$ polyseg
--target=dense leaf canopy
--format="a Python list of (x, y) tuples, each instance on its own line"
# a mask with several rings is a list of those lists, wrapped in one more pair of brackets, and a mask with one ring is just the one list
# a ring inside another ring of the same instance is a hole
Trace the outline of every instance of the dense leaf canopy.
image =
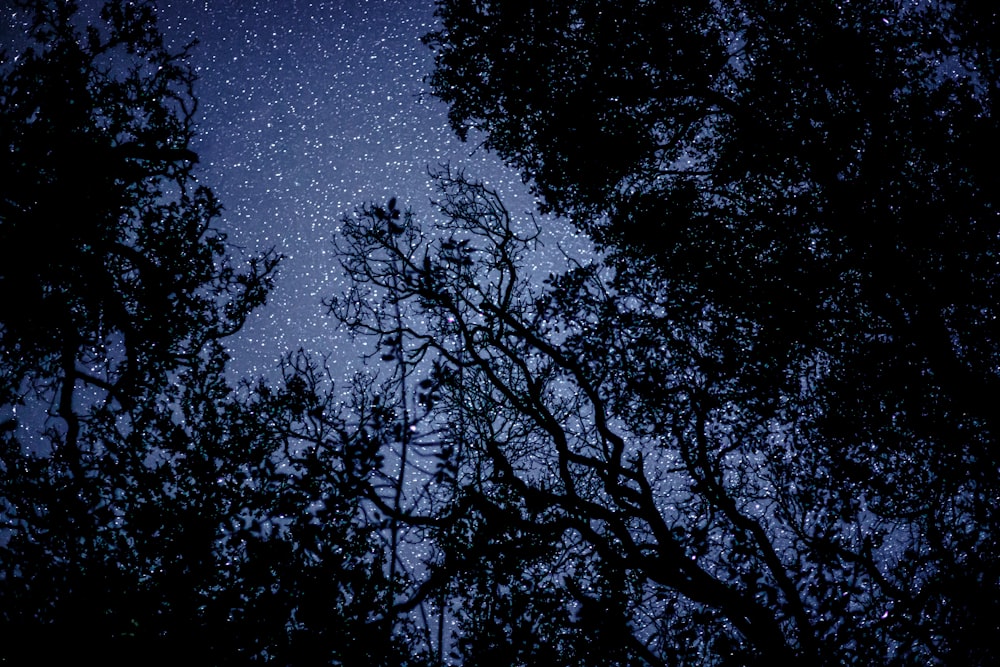
[(185, 52), (170, 52), (157, 28), (151, 2), (106, 2), (96, 14), (84, 17), (73, 2), (23, 2), (32, 22), (28, 51), (5, 55), (0, 72), (0, 140), (8, 153), (0, 166), (0, 354), (0, 621), (0, 662), (58, 664), (87, 656), (103, 664), (415, 664), (421, 652), (410, 648), (406, 623), (394, 623), (392, 588), (377, 527), (360, 509), (363, 482), (377, 467), (376, 451), (359, 426), (371, 417), (362, 405), (348, 417), (333, 401), (329, 375), (319, 363), (291, 353), (273, 383), (244, 381), (236, 391), (226, 381), (224, 341), (264, 301), (277, 260), (273, 252), (241, 261), (213, 226), (222, 207), (193, 174), (194, 77)]
[[(989, 662), (995, 625), (973, 610), (978, 600), (996, 609), (998, 425), (992, 403), (1000, 377), (996, 271), (1000, 227), (995, 195), (998, 128), (991, 111), (998, 94), (996, 10), (965, 2), (540, 2), (444, 0), (438, 4), (443, 28), (427, 38), (438, 58), (432, 88), (450, 107), (452, 126), (462, 137), (476, 137), (523, 173), (548, 210), (570, 218), (602, 247), (610, 274), (581, 270), (553, 280), (551, 293), (522, 302), (467, 302), (512, 328), (467, 342), (494, 341), (527, 384), (504, 398), (553, 428), (567, 429), (567, 418), (515, 397), (539, 397), (550, 376), (518, 359), (541, 355), (568, 374), (596, 429), (654, 439), (629, 466), (620, 458), (627, 444), (583, 460), (550, 432), (566, 485), (553, 501), (572, 514), (577, 507), (574, 462), (604, 481), (624, 476), (638, 493), (651, 478), (668, 479), (666, 459), (649, 466), (658, 447), (676, 451), (692, 480), (667, 482), (656, 511), (677, 529), (708, 531), (706, 555), (694, 558), (704, 572), (756, 609), (706, 593), (711, 583), (660, 582), (728, 618), (762, 655), (786, 650), (831, 660)], [(601, 505), (656, 525), (655, 517), (609, 490)], [(750, 569), (729, 581), (716, 557), (731, 563), (738, 552)], [(752, 626), (770, 612), (781, 627), (781, 642)], [(658, 537), (655, 554), (694, 543)], [(630, 527), (638, 559), (648, 548)], [(592, 506), (591, 521), (613, 522)], [(673, 519), (685, 496), (695, 503)], [(653, 580), (656, 567), (634, 565)]]

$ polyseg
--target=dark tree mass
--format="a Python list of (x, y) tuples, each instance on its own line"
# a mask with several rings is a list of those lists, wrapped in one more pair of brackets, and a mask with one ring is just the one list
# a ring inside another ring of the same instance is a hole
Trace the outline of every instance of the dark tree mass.
[[(532, 2), (441, 2), (442, 29), (427, 39), (438, 52), (433, 91), (450, 104), (452, 125), (461, 135), (473, 130), (529, 180), (547, 208), (570, 217), (605, 250), (606, 281), (583, 270), (560, 277), (542, 299), (559, 305), (518, 326), (520, 341), (572, 375), (597, 429), (605, 412), (612, 436), (586, 437), (586, 446), (610, 443), (579, 461), (585, 443), (558, 448), (565, 478), (545, 495), (569, 515), (582, 510), (598, 548), (623, 550), (617, 561), (657, 597), (667, 589), (673, 602), (632, 607), (655, 620), (634, 630), (665, 661), (747, 662), (787, 655), (835, 663), (988, 663), (997, 660), (998, 328), (997, 124), (991, 113), (998, 94), (996, 9), (969, 2)], [(599, 500), (570, 486), (587, 470), (605, 487)], [(716, 630), (696, 632), (673, 605), (711, 617)], [(556, 339), (545, 328), (566, 317), (574, 332)], [(679, 639), (684, 631), (700, 635), (701, 647)], [(676, 458), (680, 480), (665, 472)]]
[[(436, 171), (436, 215), (424, 221), (394, 199), (362, 205), (336, 227), (334, 245), (350, 289), (324, 301), (334, 321), (367, 344), (358, 374), (336, 386), (326, 360), (291, 351), (273, 377), (233, 379), (227, 369), (226, 341), (266, 300), (279, 261), (273, 250), (242, 258), (214, 227), (223, 207), (196, 177), (194, 76), (186, 50), (167, 49), (151, 2), (108, 1), (92, 17), (63, 1), (20, 0), (31, 17), (31, 46), (0, 63), (0, 374), (0, 651), (0, 663), (48, 663), (90, 655), (103, 664), (448, 665), (992, 665), (1000, 662), (1000, 280), (996, 102), (1000, 92), (998, 12), (987, 3), (928, 1), (775, 2), (770, 0), (606, 1), (439, 0), (430, 91), (448, 104), (454, 132), (497, 152), (531, 185), (543, 217), (516, 217), (493, 190), (455, 166)], [(599, 250), (587, 260), (567, 248), (561, 270), (539, 274), (540, 237), (554, 215), (578, 227)]]
[(86, 659), (103, 665), (249, 664), (410, 664), (405, 623), (388, 626), (372, 610), (391, 608), (375, 525), (363, 522), (358, 486), (376, 463), (371, 444), (339, 425), (338, 408), (318, 397), (327, 379), (321, 365), (290, 354), (276, 386), (246, 381), (235, 391), (226, 384), (224, 341), (264, 300), (277, 259), (269, 252), (239, 264), (213, 225), (221, 206), (192, 176), (193, 76), (184, 54), (166, 50), (149, 2), (109, 2), (84, 30), (73, 2), (24, 2), (32, 17), (31, 48), (17, 57), (6, 54), (0, 80), (0, 139), (6, 151), (0, 182), (0, 396), (5, 415), (0, 446), (0, 661), (6, 664), (59, 664)]

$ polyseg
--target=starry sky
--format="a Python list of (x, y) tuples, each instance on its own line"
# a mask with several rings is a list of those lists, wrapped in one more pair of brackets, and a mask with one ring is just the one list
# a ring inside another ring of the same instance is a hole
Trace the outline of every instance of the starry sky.
[[(226, 209), (216, 226), (227, 234), (235, 252), (251, 256), (272, 248), (285, 256), (268, 302), (229, 343), (234, 377), (257, 377), (275, 372), (282, 356), (299, 348), (331, 357), (343, 375), (358, 363), (361, 351), (328, 317), (321, 300), (345, 289), (332, 243), (340, 220), (361, 205), (397, 197), (401, 206), (411, 208), (421, 223), (433, 219), (431, 170), (446, 163), (495, 189), (514, 216), (535, 214), (534, 200), (518, 175), (481, 147), (481, 138), (460, 142), (448, 125), (446, 104), (432, 97), (424, 80), (433, 69), (433, 53), (420, 39), (437, 26), (432, 0), (155, 0), (160, 28), (174, 51), (196, 40), (190, 59), (198, 76), (196, 87), (198, 136), (191, 147), (200, 155), (197, 178), (214, 191)], [(544, 218), (542, 241), (545, 247), (533, 268), (546, 274), (560, 263), (562, 245), (586, 253), (586, 244), (566, 222)], [(8, 0), (0, 0), (4, 20), (0, 26), (0, 42), (12, 52), (23, 49), (27, 16)], [(105, 0), (79, 0), (81, 17), (93, 17)]]
[[(513, 215), (534, 213), (534, 202), (518, 175), (484, 150), (476, 139), (461, 143), (447, 124), (447, 106), (430, 96), (423, 79), (433, 68), (433, 54), (420, 38), (435, 27), (433, 0), (158, 0), (163, 32), (179, 46), (198, 39), (192, 60), (199, 77), (198, 87), (200, 139), (192, 146), (200, 157), (200, 179), (213, 189), (227, 209), (219, 225), (233, 244), (250, 254), (272, 246), (285, 256), (267, 307), (261, 309), (229, 343), (232, 377), (255, 378), (275, 374), (282, 355), (300, 348), (327, 358), (335, 381), (341, 381), (360, 367), (364, 341), (352, 341), (326, 312), (321, 300), (345, 289), (332, 242), (341, 218), (366, 202), (384, 203), (393, 196), (419, 219), (433, 219), (431, 169), (447, 163), (496, 189)], [(546, 218), (545, 251), (535, 258), (537, 271), (554, 268), (556, 245), (574, 236), (566, 224)], [(416, 546), (402, 555), (411, 571), (421, 562), (422, 551)]]
[(258, 312), (230, 344), (234, 372), (255, 377), (273, 370), (283, 353), (301, 347), (342, 360), (346, 366), (356, 362), (360, 354), (326, 314), (320, 300), (344, 288), (331, 243), (340, 219), (365, 202), (384, 202), (394, 195), (419, 216), (431, 214), (428, 169), (447, 162), (497, 189), (513, 214), (526, 213), (534, 206), (518, 175), (478, 146), (478, 141), (460, 142), (448, 127), (445, 105), (428, 94), (424, 79), (433, 67), (433, 54), (419, 39), (435, 27), (433, 0), (158, 0), (161, 29), (176, 46), (198, 39), (192, 60), (198, 74), (199, 137), (193, 147), (200, 155), (199, 178), (216, 192), (226, 209), (219, 226), (247, 255), (271, 247), (286, 256), (267, 306)]

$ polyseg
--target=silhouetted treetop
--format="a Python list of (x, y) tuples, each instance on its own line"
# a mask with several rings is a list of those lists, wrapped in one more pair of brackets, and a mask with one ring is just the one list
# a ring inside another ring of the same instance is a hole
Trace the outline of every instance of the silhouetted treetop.
[(597, 214), (609, 210), (630, 194), (685, 182), (710, 183), (714, 193), (746, 203), (764, 186), (808, 186), (869, 179), (881, 164), (866, 165), (879, 154), (922, 153), (936, 143), (939, 160), (945, 148), (965, 146), (989, 124), (981, 112), (990, 108), (994, 86), (989, 75), (996, 70), (985, 25), (996, 25), (995, 13), (942, 3), (904, 4), (894, 2), (828, 3), (745, 1), (535, 3), (529, 8), (505, 1), (439, 1), (443, 29), (425, 38), (436, 52), (437, 68), (429, 80), (435, 93), (449, 104), (453, 128), (464, 138), (472, 127), (483, 132), (484, 142), (520, 169), (556, 211)]
[[(183, 51), (169, 52), (156, 26), (151, 3), (107, 3), (101, 6), (99, 21), (82, 28), (73, 3), (28, 2), (32, 47), (14, 59), (9, 53), (0, 72), (0, 140), (9, 152), (0, 169), (0, 302), (4, 315), (0, 341), (11, 390), (27, 375), (40, 379), (71, 370), (75, 361), (96, 355), (117, 367), (109, 376), (90, 379), (113, 387), (126, 376), (129, 383), (198, 350), (207, 341), (236, 331), (251, 308), (262, 303), (275, 259), (262, 256), (243, 274), (227, 258), (223, 235), (212, 227), (222, 208), (210, 190), (197, 183), (191, 167), (198, 158), (188, 146), (194, 131), (194, 75)], [(100, 351), (115, 348), (111, 358)]]
[(215, 226), (222, 207), (194, 175), (194, 74), (183, 51), (169, 51), (156, 24), (153, 2), (110, 0), (79, 14), (74, 2), (35, 0), (18, 3), (31, 19), (31, 47), (0, 66), (0, 142), (8, 152), (0, 167), (0, 451), (0, 663), (62, 664), (88, 654), (106, 665), (176, 665), (315, 664), (426, 665), (394, 596), (403, 577), (385, 567), (381, 524), (366, 515), (365, 491), (380, 462), (370, 408), (358, 401), (345, 408), (323, 363), (291, 352), (270, 382), (245, 380), (236, 389), (227, 382), (225, 341), (265, 299), (277, 260), (273, 251), (241, 261)]
[[(980, 627), (943, 638), (934, 650), (946, 661), (984, 661), (996, 651), (983, 637), (996, 629), (971, 611), (973, 582), (994, 581), (1000, 520), (993, 503), (1000, 466), (1000, 426), (992, 399), (1000, 393), (1000, 284), (997, 280), (1000, 233), (995, 160), (1000, 137), (996, 116), (998, 11), (972, 2), (779, 2), (763, 0), (518, 3), (501, 0), (440, 0), (441, 29), (426, 37), (437, 56), (430, 86), (450, 107), (451, 124), (460, 137), (479, 140), (520, 171), (540, 197), (542, 208), (570, 218), (603, 249), (610, 293), (635, 304), (612, 316), (600, 312), (572, 276), (554, 277), (555, 295), (569, 289), (552, 310), (595, 325), (575, 340), (568, 358), (620, 381), (602, 394), (628, 426), (660, 434), (684, 412), (669, 387), (688, 374), (697, 385), (694, 413), (731, 407), (726, 424), (734, 451), (766, 438), (757, 429), (770, 428), (790, 455), (811, 461), (811, 470), (780, 464), (809, 502), (864, 507), (876, 517), (916, 525), (911, 576), (932, 572), (918, 607), (930, 626)], [(679, 439), (718, 436), (711, 416)], [(741, 492), (731, 477), (720, 484), (724, 494)], [(995, 606), (999, 589), (991, 582), (985, 595)]]
[[(622, 290), (657, 288), (674, 311), (702, 318), (707, 307), (731, 325), (722, 335), (740, 339), (743, 351), (730, 358), (768, 394), (790, 368), (822, 358), (837, 394), (824, 411), (853, 438), (857, 428), (896, 438), (903, 422), (907, 440), (943, 437), (957, 422), (977, 433), (995, 433), (992, 409), (982, 398), (997, 394), (998, 332), (996, 264), (1000, 223), (995, 202), (997, 126), (992, 110), (998, 86), (995, 53), (996, 12), (965, 3), (656, 2), (541, 3), (526, 9), (514, 2), (443, 1), (437, 6), (444, 27), (427, 38), (438, 57), (430, 82), (436, 94), (449, 103), (452, 124), (461, 137), (475, 127), (486, 145), (521, 170), (542, 197), (543, 206), (570, 216), (606, 249)], [(980, 452), (995, 461), (991, 446)], [(896, 413), (892, 426), (881, 417)]]
[[(994, 178), (987, 165), (999, 144), (991, 110), (997, 83), (993, 48), (982, 26), (996, 24), (995, 13), (942, 3), (633, 2), (543, 3), (524, 8), (514, 2), (439, 2), (443, 29), (427, 37), (438, 59), (430, 81), (435, 93), (450, 105), (450, 119), (461, 137), (475, 127), (485, 144), (522, 171), (550, 209), (571, 215), (617, 258), (656, 262), (691, 299), (705, 299), (793, 337), (810, 336), (835, 310), (854, 310), (855, 292), (877, 311), (879, 298), (918, 300), (917, 289), (954, 291), (974, 310), (995, 303), (983, 282), (969, 279), (990, 271), (987, 249), (996, 243), (997, 212), (992, 205)], [(895, 277), (883, 275), (889, 266), (906, 268)]]

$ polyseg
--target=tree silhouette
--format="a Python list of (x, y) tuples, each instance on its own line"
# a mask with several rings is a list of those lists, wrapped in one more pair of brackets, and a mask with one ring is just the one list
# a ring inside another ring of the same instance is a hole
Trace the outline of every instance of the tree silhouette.
[(152, 2), (106, 2), (88, 24), (72, 2), (23, 2), (31, 17), (31, 48), (0, 68), (0, 139), (10, 152), (0, 167), (0, 403), (5, 419), (0, 446), (0, 661), (53, 663), (90, 654), (106, 664), (419, 664), (423, 661), (405, 620), (395, 623), (394, 585), (378, 522), (370, 519), (363, 490), (378, 470), (379, 412), (361, 396), (349, 407), (340, 406), (323, 365), (300, 354), (289, 354), (276, 381), (227, 383), (223, 343), (265, 299), (278, 258), (272, 251), (239, 263), (214, 225), (221, 208), (209, 189), (197, 182), (193, 169), (194, 78), (185, 51), (169, 52), (157, 28)]
[(1, 132), (11, 154), (4, 164), (2, 205), (4, 398), (10, 401), (24, 391), (23, 383), (56, 382), (66, 420), (78, 384), (103, 391), (119, 402), (135, 403), (147, 383), (154, 382), (207, 343), (237, 330), (249, 310), (263, 302), (274, 257), (254, 259), (248, 272), (240, 274), (225, 255), (224, 238), (209, 226), (221, 209), (210, 190), (196, 183), (191, 172), (194, 155), (187, 146), (193, 134), (193, 74), (185, 63), (186, 52), (169, 53), (153, 26), (152, 6), (147, 3), (107, 3), (100, 12), (104, 23), (81, 32), (74, 27), (75, 3), (30, 2), (34, 46), (6, 64), (2, 85), (4, 108)]
[[(990, 157), (996, 150), (996, 10), (973, 9), (971, 3), (857, 3), (717, 2), (535, 3), (530, 9), (508, 2), (439, 1), (442, 28), (427, 39), (438, 55), (431, 86), (450, 106), (452, 125), (462, 137), (481, 130), (484, 143), (523, 172), (550, 211), (569, 216), (605, 251), (608, 285), (579, 272), (556, 278), (554, 315), (593, 325), (551, 348), (566, 356), (568, 366), (619, 382), (592, 381), (609, 418), (657, 439), (670, 434), (706, 505), (742, 532), (740, 558), (761, 558), (774, 579), (757, 596), (784, 606), (777, 633), (757, 636), (737, 618), (738, 636), (766, 654), (781, 644), (799, 655), (876, 650), (860, 662), (922, 659), (985, 664), (996, 659), (995, 622), (975, 610), (979, 603), (997, 609), (996, 414), (998, 335), (995, 313), (998, 222)], [(844, 572), (836, 578), (872, 597), (862, 604), (849, 592), (827, 596), (806, 569), (777, 574), (805, 551)], [(726, 458), (751, 451), (757, 456), (730, 472)], [(775, 517), (746, 512), (752, 494)], [(824, 620), (813, 606), (826, 598), (832, 606)], [(629, 297), (629, 308), (598, 305)], [(770, 534), (775, 522), (789, 522), (782, 535)], [(877, 607), (886, 617), (859, 622)]]
[(373, 493), (372, 500), (392, 520), (424, 536), (426, 570), (412, 586), (414, 604), (444, 604), (454, 622), (453, 655), (464, 663), (495, 660), (528, 664), (752, 664), (776, 658), (834, 664), (908, 664), (915, 660), (988, 662), (992, 642), (949, 624), (974, 614), (976, 592), (962, 582), (989, 582), (990, 558), (967, 533), (989, 510), (975, 495), (941, 498), (937, 488), (918, 488), (905, 476), (929, 473), (885, 466), (874, 473), (887, 494), (927, 494), (941, 505), (907, 515), (881, 505), (869, 487), (844, 474), (840, 450), (824, 446), (815, 414), (824, 367), (802, 368), (800, 394), (778, 402), (746, 385), (726, 355), (740, 352), (720, 331), (726, 322), (708, 306), (699, 319), (672, 318), (653, 279), (625, 292), (601, 264), (580, 265), (540, 283), (526, 268), (534, 253), (536, 228), (513, 220), (494, 192), (459, 174), (439, 174), (441, 220), (423, 229), (407, 214), (397, 235), (378, 207), (364, 208), (340, 227), (340, 252), (356, 290), (332, 304), (334, 313), (356, 333), (390, 341), (405, 359), (406, 373), (435, 395), (420, 420), (402, 421), (403, 400), (386, 406), (390, 421), (424, 439), (420, 458), (412, 457), (411, 503), (401, 507), (389, 493)]
[(195, 176), (193, 74), (181, 52), (166, 49), (150, 2), (105, 2), (87, 26), (73, 2), (29, 0), (32, 47), (0, 66), (0, 138), (10, 151), (0, 170), (0, 617), (1, 660), (55, 662), (91, 652), (110, 663), (303, 664), (749, 665), (779, 661), (824, 664), (994, 664), (1000, 609), (997, 542), (997, 215), (988, 160), (996, 149), (996, 12), (967, 3), (645, 2), (438, 2), (443, 28), (427, 38), (438, 54), (431, 82), (463, 138), (475, 131), (534, 186), (544, 211), (568, 217), (599, 246), (601, 259), (538, 275), (538, 222), (513, 218), (495, 192), (458, 172), (438, 173), (437, 216), (421, 221), (392, 199), (343, 219), (335, 244), (352, 289), (327, 304), (347, 329), (376, 343), (364, 369), (341, 393), (321, 359), (290, 353), (273, 381), (227, 381), (224, 342), (265, 299), (278, 260), (271, 252), (239, 262), (213, 225), (222, 207)]
[[(994, 394), (992, 259), (996, 235), (990, 170), (977, 168), (996, 147), (996, 127), (989, 111), (996, 85), (992, 46), (982, 32), (997, 19), (990, 12), (958, 25), (967, 10), (942, 3), (895, 9), (895, 3), (859, 3), (841, 7), (767, 2), (693, 3), (671, 10), (649, 3), (542, 3), (526, 20), (515, 6), (502, 2), (442, 2), (439, 7), (446, 28), (429, 39), (439, 50), (434, 90), (451, 105), (452, 123), (461, 134), (473, 126), (485, 132), (485, 143), (522, 169), (552, 209), (570, 214), (606, 248), (625, 282), (655, 270), (678, 306), (699, 312), (706, 303), (755, 329), (752, 351), (743, 357), (753, 374), (775, 384), (789, 367), (822, 353), (845, 376), (830, 421), (845, 425), (850, 440), (856, 429), (878, 429), (880, 438), (932, 439), (962, 419), (990, 420), (993, 412), (982, 398)], [(891, 407), (872, 411), (874, 393)], [(520, 66), (540, 73), (522, 77)]]

